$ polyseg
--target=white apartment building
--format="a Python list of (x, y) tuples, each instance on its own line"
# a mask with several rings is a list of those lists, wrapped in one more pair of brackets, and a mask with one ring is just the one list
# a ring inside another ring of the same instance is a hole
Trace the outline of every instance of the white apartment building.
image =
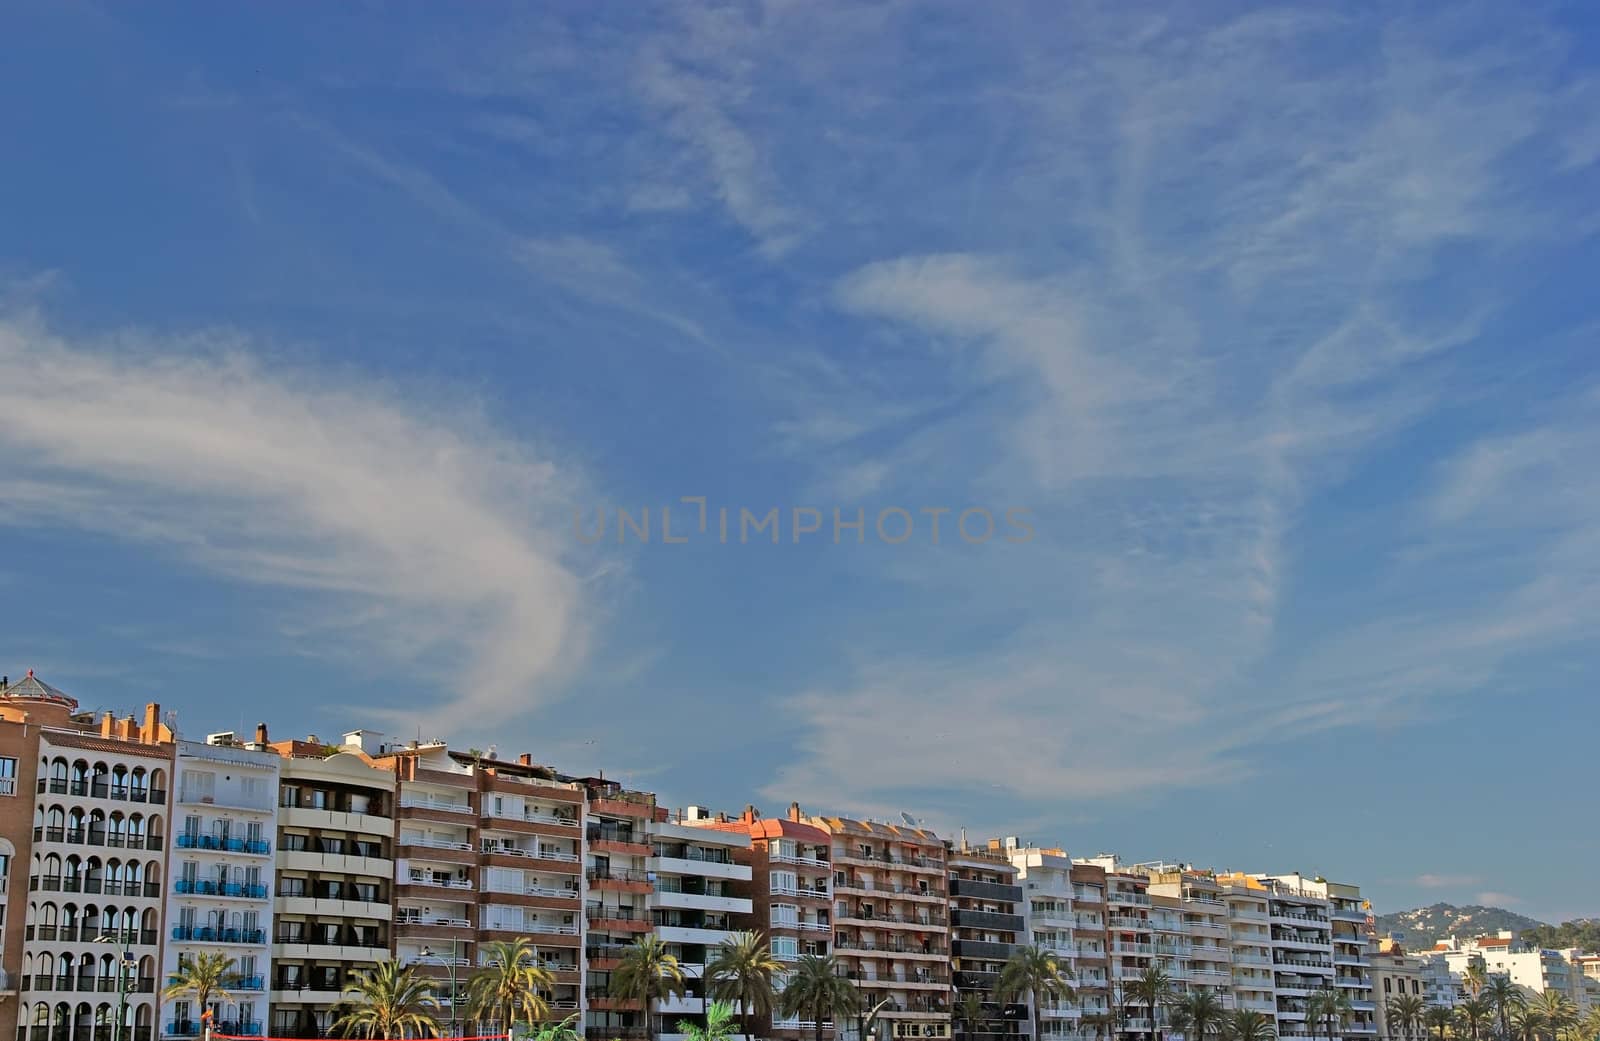
[(1372, 1037), (1377, 1034), (1376, 1007), (1372, 989), (1370, 951), (1372, 946), (1367, 908), (1356, 886), (1296, 874), (1254, 877), (1268, 888), (1269, 916), (1272, 934), (1280, 1036), (1316, 1036), (1325, 1028), (1306, 1021), (1306, 1006), (1313, 991), (1328, 985), (1345, 991), (1354, 1013), (1339, 1028), (1339, 1035), (1348, 1038)]
[(1175, 865), (1146, 866), (1151, 879), (1150, 892), (1153, 902), (1170, 901), (1179, 919), (1179, 931), (1164, 943), (1159, 924), (1156, 935), (1158, 956), (1164, 956), (1169, 947), (1174, 953), (1172, 973), (1174, 981), (1189, 990), (1207, 990), (1216, 994), (1224, 1009), (1231, 1010), (1236, 1006), (1232, 986), (1231, 927), (1221, 887), (1212, 874)]
[[(233, 969), (223, 983), (229, 998), (210, 1004), (214, 1031), (235, 1035), (265, 1034), (273, 904), (274, 846), (280, 756), (268, 751), (239, 747), (232, 732), (210, 735), (205, 742), (178, 741), (170, 871), (171, 882), (166, 894), (166, 919), (169, 932), (163, 960), (163, 976), (170, 978), (203, 953), (230, 958)], [(186, 999), (164, 1002), (161, 1019), (163, 1037), (190, 1037), (201, 1033), (202, 1010)]]
[[(746, 894), (753, 875), (748, 856), (752, 841), (748, 832), (712, 829), (694, 824), (709, 817), (700, 807), (690, 807), (675, 820), (650, 822), (652, 853), (647, 866), (653, 891), (636, 904), (648, 926), (678, 959), (685, 975), (694, 981), (691, 995), (657, 1002), (654, 1011), (666, 1026), (657, 1041), (681, 1041), (686, 1036), (676, 1032), (681, 1020), (703, 1022), (702, 993), (705, 965), (718, 945), (735, 933), (734, 920), (747, 918), (752, 912), (752, 900)], [(796, 936), (772, 934), (769, 941), (775, 959), (785, 965), (797, 962), (801, 952)], [(796, 874), (779, 864), (768, 872), (775, 894), (799, 891)], [(611, 915), (612, 894), (591, 893), (591, 905), (603, 901), (606, 915)]]
[(1235, 1008), (1252, 1011), (1275, 1017), (1277, 1012), (1273, 943), (1271, 929), (1270, 903), (1267, 889), (1255, 881), (1242, 876), (1233, 876), (1218, 881), (1221, 898), (1225, 904), (1229, 934), (1231, 984)]
[[(1022, 905), (1026, 943), (1051, 951), (1061, 965), (1068, 969), (1074, 979), (1078, 978), (1079, 911), (1073, 905), (1073, 862), (1064, 850), (1013, 846), (1008, 851), (1023, 893)], [(1081, 1022), (1086, 1013), (1099, 1012), (1102, 1016), (1109, 1010), (1103, 993), (1091, 997), (1085, 992), (1079, 1002), (1047, 1002), (1039, 1009), (1041, 1036), (1052, 1041), (1080, 1041), (1085, 1036)], [(1099, 943), (1103, 957), (1104, 937), (1103, 913), (1097, 909), (1093, 913), (1095, 925), (1086, 932)]]
[(1169, 950), (1177, 950), (1176, 934), (1171, 931), (1172, 924), (1179, 919), (1170, 907), (1152, 916), (1152, 899), (1149, 894), (1149, 876), (1135, 868), (1124, 865), (1112, 854), (1101, 854), (1091, 858), (1076, 858), (1073, 863), (1102, 869), (1105, 873), (1105, 912), (1110, 1004), (1121, 1009), (1121, 1029), (1115, 1036), (1125, 1041), (1152, 1037), (1163, 1011), (1135, 1003), (1129, 998), (1128, 987), (1151, 965), (1164, 958), (1168, 973), (1173, 972), (1175, 955), (1157, 956), (1156, 925), (1163, 925), (1165, 944)]

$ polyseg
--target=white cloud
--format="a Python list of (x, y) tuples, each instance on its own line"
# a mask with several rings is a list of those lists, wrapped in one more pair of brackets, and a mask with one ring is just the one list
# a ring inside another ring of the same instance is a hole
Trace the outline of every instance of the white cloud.
[(1484, 880), (1478, 876), (1472, 875), (1424, 873), (1413, 879), (1413, 884), (1422, 888), (1433, 889), (1457, 889), (1464, 888), (1479, 884)]
[(467, 716), (486, 722), (548, 702), (564, 672), (584, 656), (589, 599), (571, 567), (567, 534), (578, 476), (529, 448), (495, 433), (441, 395), (433, 401), (408, 400), (358, 377), (268, 368), (237, 335), (215, 333), (162, 342), (129, 333), (95, 344), (69, 341), (28, 316), (0, 320), (0, 385), (15, 389), (0, 438), (5, 493), (0, 523), (78, 528), (156, 548), (231, 580), (305, 591), (305, 614), (295, 619), (311, 652), (382, 657), (381, 673), (405, 670), (419, 681), (394, 691), (394, 716), (432, 727)]

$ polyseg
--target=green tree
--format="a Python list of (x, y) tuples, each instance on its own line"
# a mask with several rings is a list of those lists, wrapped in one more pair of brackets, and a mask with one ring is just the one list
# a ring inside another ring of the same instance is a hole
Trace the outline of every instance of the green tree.
[(1174, 1030), (1180, 1030), (1192, 1041), (1205, 1041), (1208, 1035), (1220, 1032), (1227, 1014), (1217, 993), (1206, 989), (1196, 989), (1180, 995), (1170, 1003), (1170, 1022)]
[(213, 1001), (228, 1001), (233, 996), (222, 986), (234, 973), (235, 960), (221, 953), (202, 953), (193, 957), (181, 956), (176, 971), (162, 991), (162, 997), (168, 1001), (193, 997), (199, 1016), (203, 1017)]
[(529, 1037), (529, 1041), (583, 1041), (583, 1036), (577, 1025), (581, 1017), (579, 1013), (574, 1013), (561, 1021), (548, 1021), (541, 1025), (537, 1031)]
[(1513, 1009), (1524, 1004), (1526, 1000), (1522, 991), (1506, 975), (1498, 974), (1487, 979), (1481, 990), (1481, 997), (1491, 1005), (1497, 1017), (1502, 1041), (1510, 1041), (1510, 1014)]
[(1544, 1028), (1551, 1041), (1556, 1041), (1577, 1026), (1580, 1021), (1579, 1011), (1575, 1004), (1565, 995), (1555, 991), (1545, 991), (1537, 996), (1530, 1004), (1542, 1019)]
[(981, 994), (969, 991), (962, 994), (955, 1010), (956, 1016), (962, 1025), (966, 1034), (970, 1038), (981, 1032), (981, 1027), (988, 1017), (983, 1009), (984, 998)]
[(1393, 1037), (1395, 1027), (1409, 1041), (1414, 1038), (1422, 1024), (1426, 1003), (1420, 996), (1402, 993), (1388, 999), (1385, 1004), (1385, 1017)]
[(540, 989), (548, 990), (554, 983), (554, 976), (536, 962), (534, 942), (527, 936), (511, 941), (493, 941), (480, 946), (483, 964), (468, 980), (465, 990), (467, 1015), (481, 1022), (493, 1020), (509, 1033), (519, 1017), (531, 1028), (539, 1021), (549, 1018), (550, 1009)]
[(773, 956), (767, 938), (758, 931), (737, 932), (720, 942), (705, 968), (707, 991), (716, 1000), (739, 1004), (741, 1033), (750, 1039), (749, 1018), (752, 1013), (761, 1018), (769, 1017), (773, 1009), (775, 993), (774, 977), (783, 967)]
[(1225, 1018), (1222, 1029), (1222, 1041), (1274, 1041), (1276, 1035), (1274, 1019), (1260, 1012), (1240, 1009), (1233, 1012)]
[(1462, 985), (1463, 989), (1469, 998), (1476, 998), (1481, 995), (1487, 984), (1487, 976), (1484, 966), (1481, 961), (1473, 961), (1466, 969), (1463, 974)]
[(1166, 971), (1163, 963), (1157, 961), (1143, 969), (1139, 976), (1126, 986), (1126, 996), (1132, 1003), (1148, 1006), (1155, 1041), (1161, 1041), (1162, 1033), (1160, 1022), (1162, 1010), (1172, 995), (1173, 991), (1171, 978)]
[(1423, 1012), (1423, 1024), (1428, 1030), (1437, 1030), (1437, 1041), (1445, 1041), (1447, 1030), (1453, 1025), (1454, 1017), (1451, 1009), (1444, 1006), (1430, 1005)]
[(811, 1020), (814, 1024), (816, 1041), (822, 1041), (824, 1021), (830, 1021), (840, 1026), (848, 1016), (856, 1014), (860, 1007), (860, 994), (844, 975), (842, 966), (834, 955), (806, 955), (801, 957), (790, 975), (778, 999), (778, 1010), (783, 1016)]
[(1544, 1027), (1542, 1016), (1540, 1012), (1524, 1003), (1513, 1009), (1510, 1015), (1510, 1023), (1511, 1037), (1516, 1041), (1540, 1041)]
[(1472, 1041), (1480, 1041), (1482, 1023), (1492, 1019), (1495, 1010), (1488, 1000), (1482, 997), (1469, 997), (1457, 1006), (1457, 1015)]
[(1040, 1034), (1040, 1006), (1046, 997), (1070, 1003), (1076, 1000), (1076, 993), (1070, 984), (1071, 975), (1067, 965), (1058, 961), (1053, 951), (1037, 945), (1024, 945), (1016, 948), (1002, 968), (997, 985), (997, 996), (1003, 1001), (1012, 1001), (1026, 996), (1032, 1001), (1033, 1038), (1038, 1041)]
[(1338, 1033), (1353, 1011), (1351, 1002), (1346, 992), (1325, 985), (1312, 993), (1308, 1000), (1306, 1013), (1309, 1024), (1320, 1024), (1325, 1027), (1329, 1041)]
[(731, 1035), (734, 1016), (733, 1006), (725, 1001), (715, 1001), (707, 1007), (705, 1015), (706, 1021), (704, 1026), (685, 1020), (679, 1022), (679, 1032), (688, 1036), (691, 1041), (725, 1041)]
[(677, 958), (669, 953), (665, 943), (654, 935), (643, 935), (626, 949), (611, 975), (610, 992), (612, 996), (642, 1003), (648, 1037), (654, 1041), (657, 1035), (653, 1006), (656, 1001), (671, 997), (681, 997), (687, 993), (685, 976)]
[(438, 1033), (438, 1023), (433, 1013), (439, 1006), (432, 992), (433, 982), (397, 961), (378, 962), (372, 969), (356, 976), (344, 989), (343, 996), (347, 1007), (333, 1023), (333, 1028), (343, 1036), (390, 1039), (409, 1035), (426, 1036)]

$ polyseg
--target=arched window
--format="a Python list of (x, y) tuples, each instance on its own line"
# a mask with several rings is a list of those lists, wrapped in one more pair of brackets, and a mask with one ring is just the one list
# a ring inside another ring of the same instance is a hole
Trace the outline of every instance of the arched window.
[(146, 862), (145, 873), (145, 879), (146, 883), (160, 884), (162, 879), (161, 866), (159, 861), (151, 860)]
[(152, 802), (164, 802), (167, 785), (165, 771), (158, 768), (152, 770), (150, 776), (150, 798)]
[(93, 766), (90, 779), (91, 785), (91, 795), (97, 798), (106, 798), (109, 794), (108, 780), (109, 776), (109, 769), (105, 763), (97, 761)]
[(136, 849), (142, 848), (144, 835), (144, 818), (142, 814), (134, 813), (128, 818), (126, 829), (128, 847)]
[(144, 767), (135, 767), (130, 774), (130, 797), (136, 801), (145, 801), (148, 795), (148, 776)]
[(101, 931), (101, 920), (99, 907), (95, 904), (85, 904), (82, 914), (81, 931), (85, 934), (97, 936)]
[(69, 790), (71, 794), (81, 796), (89, 795), (89, 763), (84, 760), (77, 760), (72, 763), (71, 769)]
[(63, 1002), (56, 1005), (53, 1011), (53, 1018), (51, 1035), (52, 1041), (66, 1041), (69, 1036), (71, 1027), (71, 1008), (68, 1004)]
[(128, 777), (128, 771), (126, 767), (119, 764), (112, 771), (110, 796), (114, 799), (127, 799), (129, 794)]
[(106, 815), (101, 809), (93, 809), (89, 815), (88, 820), (88, 840), (90, 844), (97, 845), (106, 844)]
[(62, 940), (76, 939), (81, 924), (77, 904), (67, 903), (61, 907), (59, 926), (59, 935)]
[(41, 977), (54, 977), (56, 970), (56, 960), (53, 954), (45, 952), (38, 955), (36, 963), (36, 973)]

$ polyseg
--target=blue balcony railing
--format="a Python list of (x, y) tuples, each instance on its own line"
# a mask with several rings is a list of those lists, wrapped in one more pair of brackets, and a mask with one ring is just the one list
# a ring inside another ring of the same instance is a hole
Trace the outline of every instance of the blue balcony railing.
[(261, 944), (265, 942), (265, 931), (260, 929), (218, 928), (214, 927), (178, 926), (171, 931), (172, 939), (180, 941), (216, 942), (224, 943)]
[(184, 833), (177, 836), (177, 848), (264, 855), (271, 852), (270, 842), (257, 839), (225, 838), (215, 836)]

